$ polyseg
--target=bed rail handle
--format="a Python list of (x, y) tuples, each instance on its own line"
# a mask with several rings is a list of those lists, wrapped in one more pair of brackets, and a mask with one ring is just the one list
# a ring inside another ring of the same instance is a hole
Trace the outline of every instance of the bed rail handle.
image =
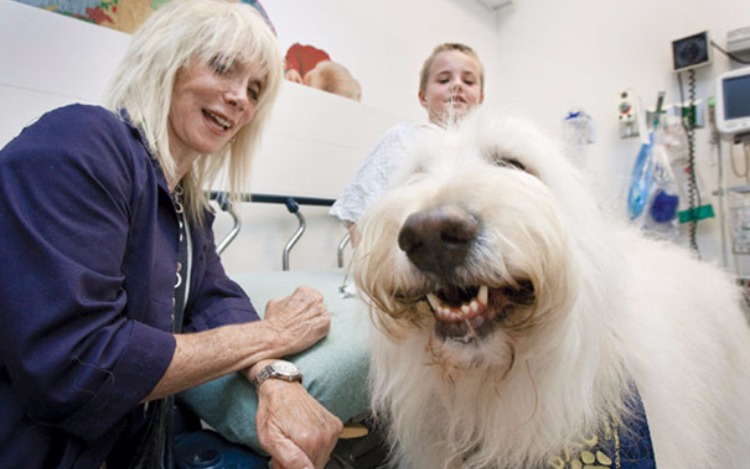
[(285, 245), (282, 256), (282, 268), (285, 272), (289, 270), (289, 254), (294, 246), (304, 233), (306, 226), (306, 222), (304, 217), (300, 211), (297, 203), (294, 198), (288, 197), (285, 203), (288, 211), (297, 217), (299, 224), (296, 230)]
[[(330, 206), (334, 203), (334, 199), (263, 194), (240, 194), (238, 200), (242, 202), (270, 203), (283, 204), (291, 214), (295, 215), (298, 221), (298, 227), (284, 246), (282, 257), (282, 267), (284, 271), (289, 270), (289, 256), (292, 249), (304, 233), (306, 228), (306, 221), (300, 210), (299, 205)], [(234, 209), (228, 193), (221, 191), (211, 191), (207, 194), (210, 200), (214, 200), (222, 210), (227, 212), (232, 216), (233, 226), (229, 233), (220, 241), (217, 247), (217, 251), (220, 255), (238, 235), (241, 227), (241, 221)], [(340, 249), (343, 249), (345, 245), (340, 245)]]
[(221, 255), (223, 252), (229, 245), (235, 239), (239, 233), (241, 228), (241, 220), (234, 209), (231, 203), (227, 201), (222, 206), (223, 211), (228, 212), (233, 220), (233, 227), (225, 237), (221, 240), (216, 249), (218, 254)]
[(350, 233), (347, 229), (347, 231), (339, 243), (337, 249), (337, 265), (339, 268), (343, 268), (345, 263), (344, 260), (344, 251), (346, 247), (349, 243), (351, 239)]

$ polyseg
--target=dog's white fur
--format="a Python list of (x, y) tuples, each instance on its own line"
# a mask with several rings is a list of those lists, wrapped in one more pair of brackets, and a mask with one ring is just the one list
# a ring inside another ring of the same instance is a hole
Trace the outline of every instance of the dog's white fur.
[[(419, 469), (452, 468), (543, 468), (573, 442), (595, 432), (606, 414), (627, 420), (628, 381), (634, 381), (643, 399), (658, 468), (738, 468), (750, 465), (750, 337), (739, 294), (730, 277), (671, 243), (654, 241), (606, 217), (582, 176), (568, 163), (557, 145), (525, 121), (474, 115), (461, 128), (433, 134), (416, 145), (391, 191), (368, 210), (358, 225), (362, 238), (354, 256), (354, 274), (358, 287), (375, 305), (377, 330), (372, 351), (371, 378), (374, 410), (388, 422), (394, 467)], [(424, 295), (444, 282), (497, 286), (521, 279), (532, 280), (535, 296), (534, 305), (517, 307), (506, 322), (478, 340), (440, 340), (434, 334), (435, 318)], [(459, 207), (479, 221), (480, 230), (467, 259), (448, 279), (418, 269), (399, 247), (397, 237), (409, 214), (442, 206)], [(501, 160), (521, 161), (526, 171), (501, 164)]]

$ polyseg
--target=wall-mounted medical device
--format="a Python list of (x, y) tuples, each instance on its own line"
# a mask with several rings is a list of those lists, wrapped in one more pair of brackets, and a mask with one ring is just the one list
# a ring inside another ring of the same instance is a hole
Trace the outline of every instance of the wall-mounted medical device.
[(741, 60), (750, 61), (750, 27), (745, 27), (727, 31), (727, 44), (726, 46), (727, 52)]
[(679, 72), (704, 66), (710, 64), (712, 56), (708, 31), (704, 31), (690, 36), (672, 41), (673, 63), (674, 71)]
[(627, 138), (639, 136), (638, 119), (639, 106), (637, 102), (637, 98), (631, 89), (624, 89), (618, 93), (617, 108), (618, 118), (620, 126), (620, 138)]
[(716, 124), (720, 133), (731, 135), (750, 134), (750, 66), (728, 72), (719, 76), (717, 83), (716, 108)]

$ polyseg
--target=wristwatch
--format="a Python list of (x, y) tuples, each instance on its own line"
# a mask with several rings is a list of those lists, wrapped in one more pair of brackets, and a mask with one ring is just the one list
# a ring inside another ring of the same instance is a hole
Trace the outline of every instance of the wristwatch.
[(297, 367), (291, 362), (283, 360), (276, 360), (263, 368), (255, 377), (252, 381), (256, 388), (266, 380), (272, 378), (292, 382), (302, 382), (303, 376)]

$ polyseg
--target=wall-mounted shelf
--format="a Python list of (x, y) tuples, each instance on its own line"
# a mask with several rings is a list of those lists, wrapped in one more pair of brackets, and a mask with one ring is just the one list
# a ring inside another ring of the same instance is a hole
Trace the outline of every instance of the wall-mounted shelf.
[(746, 194), (750, 193), (750, 185), (742, 185), (738, 186), (735, 186), (723, 189), (718, 189), (712, 192), (712, 195), (717, 196), (722, 196), (728, 193)]

